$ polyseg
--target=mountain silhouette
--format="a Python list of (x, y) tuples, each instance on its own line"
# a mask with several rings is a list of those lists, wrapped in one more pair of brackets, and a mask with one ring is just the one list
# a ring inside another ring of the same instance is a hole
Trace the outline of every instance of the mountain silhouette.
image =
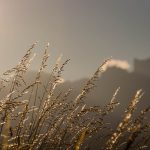
[(149, 68), (150, 64), (150, 58), (143, 60), (135, 59), (134, 62), (134, 72), (148, 76), (150, 76), (150, 72)]

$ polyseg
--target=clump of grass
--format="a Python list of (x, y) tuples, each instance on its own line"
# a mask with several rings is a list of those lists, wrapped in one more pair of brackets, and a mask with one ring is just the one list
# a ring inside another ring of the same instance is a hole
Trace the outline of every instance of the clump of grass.
[[(67, 150), (74, 149), (78, 150), (83, 149), (87, 149), (91, 146), (89, 141), (96, 135), (101, 134), (107, 127), (110, 131), (107, 136), (103, 137), (103, 146), (99, 139), (99, 149), (109, 149), (107, 150), (116, 149), (141, 149), (146, 148), (150, 139), (150, 134), (146, 134), (150, 132), (150, 122), (145, 119), (146, 114), (150, 111), (149, 107), (142, 111), (135, 120), (131, 119), (137, 104), (143, 95), (143, 91), (139, 90), (131, 101), (125, 113), (125, 116), (114, 131), (105, 121), (105, 119), (115, 108), (119, 103), (116, 98), (120, 88), (117, 89), (110, 100), (110, 102), (103, 107), (99, 106), (90, 106), (87, 104), (85, 99), (88, 93), (95, 87), (96, 81), (102, 73), (105, 66), (112, 59), (108, 59), (103, 62), (89, 80), (85, 84), (80, 92), (75, 99), (69, 100), (72, 89), (68, 89), (65, 93), (60, 93), (58, 94), (55, 92), (59, 85), (64, 83), (62, 76), (65, 66), (69, 63), (69, 59), (62, 63), (61, 62), (61, 57), (58, 58), (55, 65), (50, 73), (46, 83), (42, 80), (42, 74), (47, 65), (47, 61), (49, 57), (49, 44), (45, 47), (40, 67), (32, 83), (28, 83), (24, 77), (30, 66), (31, 62), (35, 56), (34, 52), (35, 43), (29, 49), (16, 67), (9, 70), (4, 73), (0, 83), (1, 84), (0, 91), (2, 94), (6, 89), (7, 94), (0, 99), (0, 149), (15, 150), (38, 150), (43, 149), (47, 150), (52, 149), (56, 150), (63, 149)], [(138, 145), (136, 144), (140, 137), (141, 142)], [(42, 95), (38, 93), (42, 91)]]

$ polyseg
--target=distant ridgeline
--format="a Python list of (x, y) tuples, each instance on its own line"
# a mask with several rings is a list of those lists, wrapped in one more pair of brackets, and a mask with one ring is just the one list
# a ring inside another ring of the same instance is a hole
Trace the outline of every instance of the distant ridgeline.
[(134, 72), (137, 73), (142, 74), (148, 76), (150, 76), (150, 58), (143, 60), (135, 59), (134, 62)]

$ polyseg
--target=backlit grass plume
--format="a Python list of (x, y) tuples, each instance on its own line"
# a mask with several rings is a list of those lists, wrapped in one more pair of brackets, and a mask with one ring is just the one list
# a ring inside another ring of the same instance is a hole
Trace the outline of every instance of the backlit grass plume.
[[(100, 65), (96, 71), (83, 86), (81, 91), (74, 99), (70, 99), (70, 96), (73, 91), (70, 87), (66, 92), (57, 91), (60, 85), (64, 83), (62, 75), (65, 67), (69, 63), (70, 59), (63, 62), (61, 60), (61, 55), (57, 60), (54, 66), (50, 72), (48, 78), (43, 80), (43, 72), (47, 66), (47, 62), (49, 58), (49, 44), (45, 47), (40, 66), (35, 77), (32, 82), (28, 82), (25, 76), (30, 66), (33, 59), (36, 55), (34, 49), (37, 43), (34, 43), (29, 49), (18, 64), (17, 66), (7, 71), (2, 75), (0, 83), (0, 149), (5, 150), (72, 150), (74, 149), (79, 150), (90, 149), (91, 147), (90, 143), (94, 140), (98, 140), (99, 145), (97, 145), (98, 149), (110, 150), (113, 149), (146, 149), (150, 140), (150, 129), (150, 120), (146, 119), (146, 116), (150, 111), (149, 107), (141, 111), (138, 117), (133, 119), (132, 117), (139, 101), (143, 95), (142, 90), (137, 91), (136, 95), (131, 101), (125, 112), (125, 115), (115, 130), (111, 128), (111, 123), (106, 122), (105, 119), (118, 106), (119, 102), (116, 98), (120, 88), (117, 89), (112, 96), (109, 102), (102, 107), (98, 105), (94, 106), (87, 105), (86, 98), (95, 86), (96, 82), (103, 71), (104, 66), (111, 61), (111, 59), (107, 59)], [(139, 137), (141, 141), (138, 145), (136, 144)], [(103, 135), (107, 128), (106, 136)], [(101, 138), (95, 138), (99, 134)]]

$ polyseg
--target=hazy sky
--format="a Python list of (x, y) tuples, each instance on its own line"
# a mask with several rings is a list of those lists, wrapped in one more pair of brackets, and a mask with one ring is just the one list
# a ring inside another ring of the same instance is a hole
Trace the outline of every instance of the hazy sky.
[(150, 57), (150, 0), (0, 0), (0, 72), (1, 72), (15, 65), (28, 47), (36, 41), (40, 41), (35, 51), (41, 54), (40, 50), (44, 48), (45, 44), (49, 41), (51, 52), (51, 62), (53, 62), (59, 54), (63, 52), (64, 58), (71, 58), (70, 64), (66, 67), (65, 78), (70, 79), (78, 79), (90, 75), (105, 58), (112, 56), (116, 59), (125, 60), (132, 64), (134, 58), (139, 58), (141, 59)]

